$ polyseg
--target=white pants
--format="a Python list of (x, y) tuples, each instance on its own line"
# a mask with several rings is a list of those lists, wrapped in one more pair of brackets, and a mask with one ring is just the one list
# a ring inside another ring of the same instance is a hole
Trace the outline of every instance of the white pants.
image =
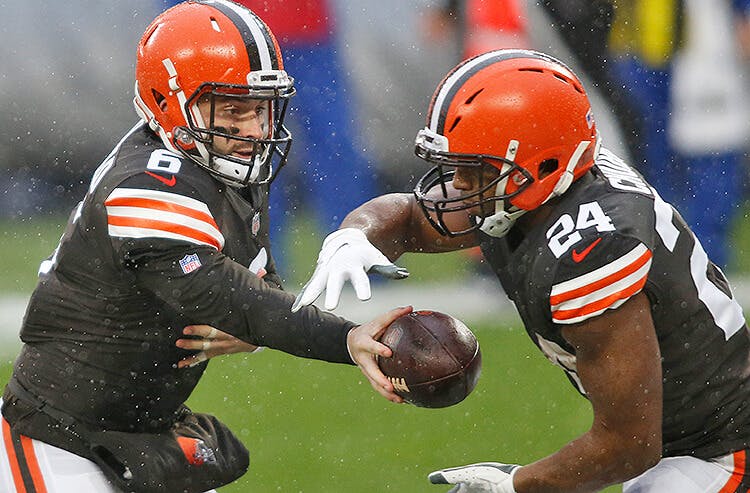
[[(0, 438), (0, 492), (5, 493), (75, 493), (117, 493), (119, 490), (112, 486), (98, 466), (91, 461), (54, 446), (21, 435), (17, 440), (13, 440), (9, 426), (3, 417)], [(215, 489), (206, 493), (216, 493)]]
[(686, 456), (664, 458), (656, 465), (639, 476), (623, 484), (623, 493), (722, 493), (747, 492), (749, 487), (747, 483), (742, 484), (743, 488), (739, 489), (747, 471), (746, 464), (746, 451), (743, 450), (723, 457), (707, 460)]

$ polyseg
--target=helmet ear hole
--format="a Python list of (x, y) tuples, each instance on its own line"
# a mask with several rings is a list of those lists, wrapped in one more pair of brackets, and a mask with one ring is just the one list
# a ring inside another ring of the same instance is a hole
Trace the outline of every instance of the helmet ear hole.
[(538, 175), (540, 179), (541, 179), (555, 172), (559, 167), (559, 161), (556, 159), (547, 159), (540, 163), (538, 170)]
[(160, 108), (162, 112), (166, 112), (167, 106), (167, 102), (166, 97), (156, 90), (152, 88), (152, 95), (156, 104), (156, 106)]

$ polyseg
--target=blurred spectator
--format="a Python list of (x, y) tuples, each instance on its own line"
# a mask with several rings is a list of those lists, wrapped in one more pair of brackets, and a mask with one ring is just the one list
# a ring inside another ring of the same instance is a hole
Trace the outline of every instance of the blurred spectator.
[(90, 175), (116, 142), (112, 138), (131, 127), (137, 119), (130, 102), (133, 96), (132, 75), (135, 57), (133, 48), (144, 28), (158, 11), (153, 0), (130, 0), (126, 2), (49, 2), (41, 0), (8, 0), (3, 3), (5, 16), (13, 21), (3, 24), (0, 62), (5, 69), (0, 83), (0, 216), (18, 219), (41, 213), (67, 214), (88, 185)]
[[(332, 7), (327, 0), (234, 0), (252, 10), (275, 32), (283, 54), (285, 70), (294, 78), (297, 94), (290, 104), (287, 123), (294, 137), (294, 148), (287, 166), (296, 168), (277, 175), (270, 198), (271, 239), (277, 247), (274, 255), (278, 265), (290, 265), (284, 259), (288, 253), (285, 249), (287, 234), (291, 226), (290, 221), (299, 210), (309, 215), (318, 223), (316, 228), (326, 232), (336, 229), (346, 213), (380, 192), (376, 169), (363, 153), (368, 144), (359, 125), (356, 98), (350, 86), (349, 74), (339, 51), (339, 40)], [(290, 272), (283, 272), (286, 278)], [(171, 1), (173, 5), (181, 2)]]
[[(434, 40), (453, 32), (453, 38), (457, 44), (461, 59), (467, 59), (496, 49), (513, 48), (529, 48), (524, 0), (445, 0), (428, 11), (425, 33), (429, 39)], [(490, 275), (491, 273), (478, 246), (462, 252), (473, 260), (478, 274)]]
[(426, 33), (429, 39), (434, 40), (452, 32), (459, 47), (462, 58), (466, 59), (495, 49), (508, 48), (529, 48), (524, 0), (444, 0), (436, 7), (429, 10), (426, 25)]
[(679, 173), (673, 150), (666, 131), (669, 118), (670, 103), (671, 64), (674, 55), (683, 42), (683, 20), (684, 6), (682, 0), (614, 0), (615, 12), (609, 43), (613, 64), (613, 69), (621, 90), (628, 95), (639, 122), (640, 134), (637, 147), (632, 158), (633, 162), (645, 175), (648, 181), (660, 192), (667, 202), (675, 204), (680, 194), (675, 178)]
[(330, 3), (335, 9), (338, 38), (346, 41), (346, 50), (339, 53), (346, 58), (346, 65), (351, 67), (351, 80), (360, 108), (361, 121), (369, 142), (373, 144), (368, 153), (378, 165), (384, 190), (402, 190), (415, 184), (415, 179), (421, 176), (423, 164), (414, 154), (414, 139), (418, 130), (425, 125), (424, 110), (427, 106), (434, 86), (455, 63), (459, 56), (457, 45), (450, 36), (444, 35), (436, 39), (426, 40), (420, 27), (425, 23), (428, 11), (423, 0), (412, 2), (400, 0), (337, 0)]
[(615, 1), (615, 15), (610, 42), (621, 87), (627, 88), (640, 118), (640, 152), (632, 157), (660, 194), (681, 212), (717, 265), (726, 267), (729, 261), (727, 242), (732, 217), (742, 201), (744, 174), (743, 166), (750, 119), (747, 106), (747, 85), (742, 82), (742, 68), (739, 62), (739, 50), (730, 0), (719, 0), (712, 2), (684, 0)]
[[(560, 35), (564, 43), (568, 46), (570, 55), (580, 67), (579, 73), (583, 73), (591, 79), (590, 87), (596, 87), (611, 109), (621, 130), (621, 135), (628, 153), (624, 158), (638, 155), (639, 141), (641, 132), (640, 123), (641, 119), (633, 107), (630, 95), (621, 89), (609, 59), (608, 41), (615, 12), (615, 0), (540, 0), (539, 4), (549, 16), (551, 25)], [(596, 115), (602, 115), (603, 111), (597, 111)], [(607, 137), (608, 142), (614, 141)], [(550, 46), (542, 49), (549, 50)]]
[(747, 94), (750, 87), (744, 77), (747, 72), (742, 60), (741, 27), (748, 24), (748, 1), (743, 5), (726, 0), (685, 0), (685, 39), (682, 47), (673, 59), (671, 93), (671, 118), (668, 123), (668, 134), (675, 153), (679, 174), (672, 178), (680, 184), (676, 205), (698, 236), (707, 252), (716, 263), (725, 268), (729, 262), (728, 235), (734, 217), (743, 200), (744, 184), (746, 180), (745, 157), (750, 135), (750, 101)]

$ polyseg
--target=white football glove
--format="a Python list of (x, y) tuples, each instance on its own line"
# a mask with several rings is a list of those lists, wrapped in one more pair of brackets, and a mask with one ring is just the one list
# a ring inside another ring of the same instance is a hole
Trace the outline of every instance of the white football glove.
[(516, 493), (513, 484), (513, 478), (520, 465), (486, 462), (439, 470), (429, 474), (428, 479), (434, 484), (456, 484), (448, 493)]
[(333, 310), (338, 305), (340, 294), (346, 281), (350, 281), (359, 300), (370, 300), (371, 294), (368, 272), (379, 274), (392, 279), (403, 279), (409, 275), (407, 270), (392, 263), (375, 247), (370, 243), (362, 230), (355, 228), (344, 228), (329, 234), (324, 241), (318, 257), (316, 270), (297, 296), (291, 310), (296, 313), (302, 306), (310, 305), (326, 290), (325, 310)]

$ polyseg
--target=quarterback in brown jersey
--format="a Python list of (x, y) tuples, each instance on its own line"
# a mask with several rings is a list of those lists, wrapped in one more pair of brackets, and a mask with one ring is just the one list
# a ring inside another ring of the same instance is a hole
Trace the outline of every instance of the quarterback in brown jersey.
[(270, 183), (286, 158), (291, 138), (283, 123), (288, 100), (295, 93), (293, 79), (285, 72), (277, 43), (266, 24), (251, 11), (227, 0), (186, 1), (159, 15), (145, 31), (137, 48), (135, 106), (141, 121), (124, 136), (94, 174), (87, 194), (72, 214), (56, 252), (41, 265), (38, 285), (32, 295), (20, 334), (24, 343), (2, 398), (2, 433), (0, 437), (0, 491), (11, 492), (207, 491), (237, 479), (248, 467), (248, 453), (241, 442), (215, 417), (190, 411), (184, 405), (207, 365), (199, 359), (186, 368), (176, 364), (200, 353), (176, 346), (185, 328), (211, 324), (241, 343), (242, 351), (265, 346), (303, 357), (358, 366), (382, 396), (400, 402), (375, 362), (375, 355), (388, 356), (391, 351), (375, 339), (393, 319), (410, 311), (410, 307), (395, 309), (362, 326), (312, 307), (290, 314), (294, 296), (282, 291), (268, 240), (268, 195)]
[[(295, 310), (311, 303), (326, 289), (326, 309), (335, 308), (344, 281), (351, 280), (360, 299), (370, 295), (367, 273), (373, 264), (383, 264), (383, 256), (394, 261), (404, 252), (442, 252), (478, 246), (516, 308), (531, 339), (551, 362), (559, 366), (594, 409), (591, 429), (552, 454), (527, 465), (489, 462), (438, 470), (428, 476), (433, 483), (455, 484), (453, 492), (595, 492), (608, 485), (624, 483), (624, 492), (745, 492), (750, 486), (745, 464), (750, 436), (750, 336), (742, 312), (722, 272), (712, 263), (681, 217), (640, 174), (602, 146), (586, 92), (577, 76), (561, 62), (540, 52), (499, 49), (462, 62), (445, 77), (433, 95), (425, 128), (416, 135), (416, 155), (433, 165), (410, 194), (390, 194), (373, 199), (350, 213), (324, 243), (314, 274), (295, 302)], [(498, 428), (496, 440), (503, 441), (503, 430)]]

